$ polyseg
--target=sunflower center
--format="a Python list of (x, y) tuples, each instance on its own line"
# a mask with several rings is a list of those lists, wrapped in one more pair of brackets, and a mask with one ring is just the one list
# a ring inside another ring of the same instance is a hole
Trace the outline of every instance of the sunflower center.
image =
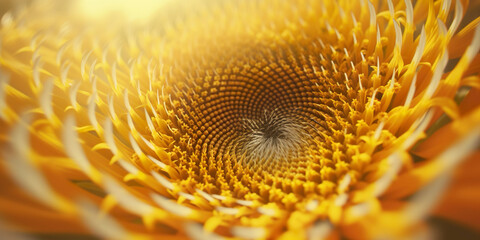
[[(359, 69), (369, 74), (368, 66), (377, 64), (375, 58), (354, 51), (348, 52), (349, 46), (335, 40), (336, 36), (323, 36), (326, 31), (320, 31), (318, 37), (306, 37), (305, 42), (314, 44), (298, 45), (269, 38), (258, 41), (247, 36), (221, 36), (224, 40), (212, 45), (209, 39), (198, 39), (198, 43), (190, 48), (180, 47), (175, 53), (175, 66), (168, 70), (168, 84), (158, 89), (159, 97), (158, 113), (159, 129), (165, 130), (164, 138), (172, 143), (160, 145), (170, 153), (170, 160), (178, 172), (176, 182), (186, 189), (198, 189), (207, 193), (247, 200), (256, 200), (266, 203), (272, 202), (292, 208), (314, 196), (328, 196), (336, 193), (338, 182), (348, 174), (351, 184), (362, 179), (375, 149), (370, 149), (368, 144), (375, 129), (375, 112), (380, 110), (378, 95), (384, 92), (386, 88), (366, 74), (359, 74)], [(381, 66), (377, 66), (374, 75), (386, 75)], [(199, 43), (208, 44), (209, 48)], [(322, 39), (321, 44), (315, 43)]]
[[(179, 170), (186, 187), (193, 186), (211, 194), (226, 194), (239, 199), (261, 199), (266, 202), (270, 200), (270, 189), (277, 189), (278, 204), (283, 204), (282, 198), (292, 193), (301, 198), (310, 194), (329, 195), (335, 188), (335, 182), (343, 177), (349, 170), (350, 159), (357, 154), (354, 150), (347, 151), (349, 145), (355, 145), (355, 123), (360, 117), (355, 109), (356, 103), (357, 91), (353, 89), (354, 83), (348, 81), (349, 87), (345, 84), (345, 76), (335, 71), (341, 67), (331, 67), (320, 59), (310, 61), (305, 56), (315, 59), (321, 54), (312, 55), (311, 52), (320, 51), (314, 47), (310, 50), (292, 46), (288, 49), (276, 48), (274, 54), (267, 46), (260, 44), (241, 49), (215, 51), (215, 57), (210, 58), (209, 66), (195, 67), (196, 76), (183, 74), (192, 71), (193, 66), (184, 65), (185, 71), (172, 71), (171, 81), (173, 85), (161, 91), (170, 95), (163, 94), (166, 124), (170, 126), (168, 133), (172, 140), (178, 143), (178, 147), (166, 146), (172, 154), (171, 160)], [(339, 52), (337, 57), (343, 59), (343, 52)], [(247, 59), (236, 56), (241, 52)], [(227, 63), (220, 59), (230, 59)]]

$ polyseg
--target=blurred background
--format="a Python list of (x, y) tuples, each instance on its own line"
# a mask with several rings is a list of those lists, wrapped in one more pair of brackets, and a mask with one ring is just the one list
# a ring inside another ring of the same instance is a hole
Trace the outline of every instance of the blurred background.
[(128, 0), (0, 0), (0, 15), (3, 15), (5, 12), (18, 9), (33, 2), (38, 2), (52, 5), (52, 7), (59, 9), (65, 9), (70, 8), (75, 13), (81, 14), (84, 17), (91, 19), (108, 16), (114, 14), (121, 14), (127, 20), (132, 20), (139, 21), (146, 20), (152, 16), (152, 14), (165, 4), (172, 0), (134, 0), (136, 1)]

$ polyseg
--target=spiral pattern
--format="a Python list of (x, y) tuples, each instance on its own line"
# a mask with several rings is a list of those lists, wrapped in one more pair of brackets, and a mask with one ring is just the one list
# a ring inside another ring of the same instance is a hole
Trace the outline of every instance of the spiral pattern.
[[(4, 15), (1, 22), (0, 85), (2, 184), (0, 211), (6, 222), (34, 235), (46, 231), (90, 235), (108, 239), (149, 239), (185, 237), (204, 239), (217, 238), (339, 238), (416, 237), (419, 221), (428, 214), (427, 206), (433, 204), (446, 186), (449, 171), (472, 153), (477, 154), (480, 133), (479, 70), (480, 31), (478, 18), (470, 23), (461, 23), (467, 3), (463, 1), (417, 1), (414, 6), (410, 1), (273, 1), (202, 1), (169, 2), (145, 23), (119, 19), (89, 20), (76, 15), (68, 6), (56, 7), (35, 2), (15, 13)], [(31, 212), (28, 217), (18, 217), (24, 212)]]

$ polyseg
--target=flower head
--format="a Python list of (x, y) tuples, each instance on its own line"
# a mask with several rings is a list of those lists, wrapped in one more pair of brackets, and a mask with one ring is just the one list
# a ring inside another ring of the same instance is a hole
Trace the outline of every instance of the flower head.
[[(455, 203), (477, 212), (478, 190), (464, 190), (468, 201), (445, 199), (436, 209), (432, 207), (444, 193), (451, 178), (460, 188), (479, 182), (477, 177), (463, 183), (453, 172), (466, 159), (477, 156), (480, 133), (480, 36), (479, 17), (470, 22), (461, 21), (468, 8), (468, 1), (376, 1), (272, 1), (168, 1), (146, 18), (123, 18), (120, 12), (111, 13), (108, 17), (88, 18), (76, 12), (75, 7), (38, 1), (3, 16), (0, 31), (0, 160), (0, 216), (6, 232), (14, 228), (28, 235), (55, 234), (83, 235), (109, 239), (218, 238), (344, 238), (353, 239), (430, 236), (424, 220), (432, 212), (478, 229), (480, 222), (464, 214), (449, 212), (444, 204)], [(472, 175), (480, 170), (471, 160), (466, 162)]]

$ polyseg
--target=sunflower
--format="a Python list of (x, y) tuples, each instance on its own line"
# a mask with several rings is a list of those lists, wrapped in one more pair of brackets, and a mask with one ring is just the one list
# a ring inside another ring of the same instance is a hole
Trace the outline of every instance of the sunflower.
[(447, 238), (450, 230), (475, 238), (480, 230), (479, 186), (480, 92), (480, 35), (478, 3), (461, 0), (324, 1), (309, 0), (215, 1), (166, 1), (142, 8), (134, 4), (118, 8), (125, 0), (108, 6), (116, 10), (96, 16), (86, 14), (77, 5), (60, 1), (34, 1), (17, 7), (2, 15), (0, 32), (0, 233), (8, 238), (69, 239), (274, 239), (298, 239)]

